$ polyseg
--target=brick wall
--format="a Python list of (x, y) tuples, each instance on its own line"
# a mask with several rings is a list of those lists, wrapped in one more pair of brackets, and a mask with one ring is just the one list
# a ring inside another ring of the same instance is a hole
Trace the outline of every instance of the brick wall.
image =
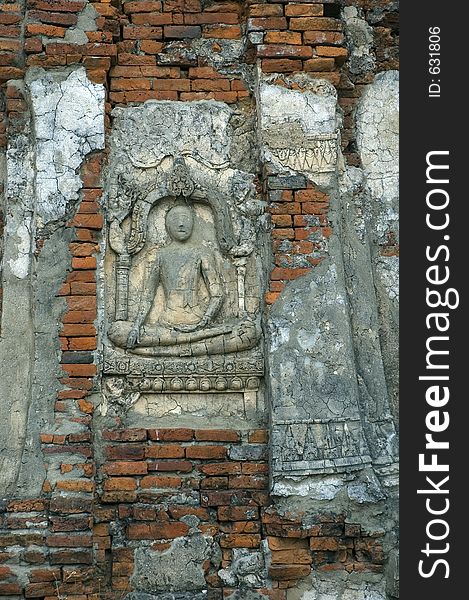
[[(134, 551), (143, 541), (150, 542), (155, 553), (167, 549), (175, 538), (188, 535), (190, 527), (184, 519), (189, 515), (196, 517), (200, 534), (216, 538), (222, 550), (221, 565), (205, 564), (205, 574), (210, 600), (219, 600), (234, 590), (223, 585), (217, 574), (218, 568), (229, 568), (235, 548), (258, 550), (265, 539), (271, 554), (269, 570), (272, 586), (257, 591), (274, 600), (285, 600), (285, 590), (310, 573), (312, 568), (322, 571), (332, 570), (382, 572), (383, 554), (379, 534), (364, 535), (359, 524), (346, 522), (345, 514), (322, 513), (304, 523), (301, 514), (279, 514), (268, 497), (267, 431), (260, 429), (250, 431), (167, 429), (111, 429), (102, 432), (104, 457), (98, 466), (95, 479), (90, 436), (86, 434), (63, 436), (42, 436), (44, 457), (60, 456), (60, 470), (65, 475), (75, 471), (84, 476), (59, 480), (53, 489), (51, 485), (39, 499), (6, 502), (0, 526), (0, 545), (6, 549), (0, 552), (0, 596), (55, 599), (62, 596), (75, 600), (114, 599), (132, 590), (130, 578), (134, 570)], [(69, 456), (82, 456), (82, 463), (69, 463)], [(182, 495), (192, 499), (186, 503), (179, 502)]]
[[(75, 232), (70, 248), (70, 271), (60, 291), (67, 304), (60, 333), (63, 388), (54, 401), (56, 423), (71, 422), (80, 432), (64, 436), (43, 432), (40, 439), (47, 471), (41, 498), (5, 501), (0, 510), (0, 597), (83, 600), (122, 598), (130, 588), (134, 550), (142, 540), (153, 541), (155, 551), (166, 549), (173, 539), (188, 532), (183, 516), (196, 515), (201, 533), (215, 537), (222, 549), (222, 568), (230, 566), (234, 548), (257, 549), (266, 542), (272, 555), (269, 573), (273, 586), (259, 591), (272, 600), (285, 600), (285, 591), (313, 569), (380, 572), (384, 561), (380, 537), (363, 533), (359, 524), (347, 522), (346, 515), (322, 513), (305, 525), (300, 514), (279, 515), (268, 496), (267, 431), (170, 429), (154, 430), (117, 428), (102, 432), (104, 459), (97, 457), (91, 424), (94, 407), (88, 398), (97, 372), (97, 332), (96, 257), (102, 245), (101, 174), (107, 153), (91, 155), (82, 170), (83, 187), (78, 211), (66, 226)], [(82, 64), (91, 79), (107, 87), (106, 126), (110, 128), (112, 107), (154, 99), (189, 101), (207, 99), (251, 105), (253, 94), (238, 65), (228, 64), (218, 70), (189, 51), (193, 39), (205, 40), (217, 54), (226, 40), (244, 40), (244, 65), (258, 65), (263, 72), (287, 74), (305, 71), (314, 77), (326, 78), (337, 88), (345, 119), (341, 142), (347, 161), (356, 163), (352, 113), (370, 76), (355, 76), (347, 70), (347, 51), (340, 11), (342, 3), (362, 7), (374, 30), (377, 70), (397, 67), (397, 22), (394, 2), (364, 0), (289, 2), (202, 2), (198, 0), (128, 1), (3, 0), (0, 10), (0, 150), (6, 147), (8, 135), (19, 127), (27, 106), (19, 85), (5, 82), (23, 77), (26, 67), (39, 66), (47, 69)], [(322, 260), (331, 230), (327, 217), (329, 197), (302, 177), (288, 177), (272, 172), (259, 173), (259, 185), (272, 217), (272, 247), (274, 264), (266, 300), (269, 305), (276, 300), (286, 283), (309, 271)], [(96, 10), (95, 25), (79, 44), (68, 41), (88, 3)], [(212, 600), (228, 595), (213, 566), (206, 565), (206, 579)], [(194, 497), (196, 502), (177, 504), (166, 501), (176, 492)], [(399, 250), (391, 239), (382, 253), (393, 254)]]

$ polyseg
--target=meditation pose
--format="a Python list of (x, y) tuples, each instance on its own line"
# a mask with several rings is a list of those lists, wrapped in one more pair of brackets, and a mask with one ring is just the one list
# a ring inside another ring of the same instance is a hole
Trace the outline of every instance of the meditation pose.
[[(138, 354), (165, 356), (190, 356), (209, 354), (220, 354), (248, 349), (254, 346), (260, 335), (259, 327), (252, 321), (245, 317), (242, 323), (236, 318), (221, 324), (212, 323), (220, 311), (224, 298), (223, 285), (215, 257), (211, 250), (199, 244), (194, 244), (191, 240), (194, 224), (194, 212), (189, 204), (176, 204), (166, 214), (166, 228), (171, 241), (168, 245), (158, 251), (146, 265), (142, 290), (136, 315), (133, 321), (116, 321), (112, 326), (108, 336), (116, 345)], [(163, 292), (164, 302), (157, 324), (146, 323), (160, 285)], [(206, 293), (201, 293), (205, 287)]]

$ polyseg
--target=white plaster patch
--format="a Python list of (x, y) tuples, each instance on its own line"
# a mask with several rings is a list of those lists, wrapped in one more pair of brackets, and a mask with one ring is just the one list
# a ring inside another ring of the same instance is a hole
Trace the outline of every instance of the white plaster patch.
[(397, 216), (390, 204), (398, 195), (399, 141), (399, 75), (397, 71), (387, 71), (376, 76), (375, 82), (365, 90), (357, 110), (356, 119), (357, 144), (370, 191), (374, 199), (383, 205), (382, 210), (388, 209), (388, 220), (397, 220)]
[(79, 171), (86, 154), (104, 148), (104, 105), (105, 91), (102, 85), (93, 83), (87, 78), (85, 69), (81, 68), (70, 73), (65, 79), (52, 73), (41, 72), (38, 77), (36, 70), (28, 75), (27, 80), (30, 91), (36, 138), (36, 207), (40, 225), (65, 217), (70, 203), (77, 200), (82, 184)]
[(317, 500), (333, 500), (343, 485), (342, 479), (334, 477), (322, 477), (321, 479), (308, 477), (309, 478), (284, 478), (276, 480), (273, 487), (272, 494), (276, 496), (288, 497), (293, 496), (308, 497)]

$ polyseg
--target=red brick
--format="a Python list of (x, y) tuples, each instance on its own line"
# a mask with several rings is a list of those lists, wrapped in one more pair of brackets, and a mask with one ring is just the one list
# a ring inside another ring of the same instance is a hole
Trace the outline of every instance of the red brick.
[(304, 67), (305, 71), (315, 71), (317, 72), (330, 71), (334, 70), (335, 66), (335, 62), (333, 58), (319, 57), (315, 57), (304, 62)]
[(168, 509), (169, 513), (173, 519), (179, 520), (182, 517), (188, 515), (194, 515), (198, 517), (202, 521), (207, 521), (211, 518), (208, 509), (199, 507), (181, 506), (177, 506), (169, 506)]
[(153, 82), (153, 89), (161, 91), (186, 91), (190, 90), (191, 84), (190, 79), (155, 79)]
[(262, 59), (262, 70), (267, 73), (276, 72), (282, 73), (283, 72), (287, 72), (302, 71), (302, 60), (285, 59)]
[(15, 25), (4, 25), (0, 24), (0, 37), (5, 37), (18, 39), (20, 37), (21, 33), (21, 29), (19, 26)]
[(32, 38), (29, 38), (25, 39), (24, 45), (24, 49), (26, 53), (37, 53), (42, 51), (42, 40), (39, 38), (30, 37)]
[(200, 480), (200, 489), (228, 489), (228, 477), (208, 477)]
[(234, 489), (238, 488), (247, 489), (266, 489), (268, 485), (268, 481), (266, 477), (257, 475), (259, 476), (246, 475), (235, 475), (229, 477), (229, 487)]
[(3, 596), (17, 596), (21, 597), (22, 591), (22, 589), (19, 584), (15, 583), (0, 583), (0, 595)]
[(96, 318), (97, 314), (96, 310), (87, 310), (83, 311), (70, 311), (63, 316), (63, 321), (65, 324), (88, 323), (92, 323)]
[(189, 67), (189, 77), (192, 79), (210, 79), (223, 77), (217, 70), (212, 67), (205, 66), (203, 67)]
[(271, 275), (271, 279), (278, 280), (292, 280), (296, 278), (309, 272), (311, 270), (308, 268), (294, 268), (290, 269), (286, 268), (275, 267), (272, 271)]
[(91, 535), (54, 534), (47, 537), (46, 542), (47, 546), (52, 547), (63, 547), (67, 548), (78, 547), (88, 547), (92, 546), (92, 539)]
[(273, 551), (271, 555), (271, 564), (290, 564), (299, 565), (304, 564), (308, 565), (312, 563), (312, 559), (311, 552), (307, 549), (298, 548), (294, 548), (285, 550)]
[[(77, 337), (96, 336), (96, 329), (94, 325), (90, 324), (68, 324), (63, 327), (61, 334), (67, 337)], [(83, 312), (92, 312), (90, 311), (74, 311), (75, 313), (80, 312), (80, 314)]]
[(69, 310), (96, 310), (96, 296), (68, 296), (66, 299)]
[(105, 448), (105, 454), (109, 460), (118, 460), (122, 461), (135, 460), (142, 460), (144, 457), (144, 447), (140, 444), (120, 444), (116, 445), (110, 445)]
[(218, 12), (214, 13), (208, 12), (201, 12), (203, 13), (184, 14), (184, 23), (189, 25), (210, 24), (239, 24), (239, 17), (237, 13), (233, 12)]
[(127, 78), (144, 77), (171, 78), (180, 77), (180, 69), (176, 67), (163, 67), (150, 65), (134, 66), (130, 67), (118, 65), (112, 68), (110, 72), (111, 77), (123, 77)]
[(130, 462), (132, 461), (117, 461), (119, 462), (106, 463), (104, 466), (104, 472), (109, 475), (119, 476), (128, 475), (143, 475), (147, 474), (148, 468), (147, 463), (142, 461)]
[(269, 29), (274, 30), (283, 30), (288, 29), (287, 19), (283, 17), (255, 17), (248, 20), (248, 26), (249, 30), (260, 30), (260, 31)]
[(305, 31), (303, 35), (303, 39), (305, 44), (310, 44), (314, 45), (319, 44), (325, 44), (340, 45), (344, 44), (345, 40), (344, 36), (341, 32), (327, 31)]
[(30, 582), (35, 583), (51, 581), (61, 581), (61, 571), (59, 567), (54, 569), (35, 569), (31, 570), (28, 576)]
[(283, 16), (284, 12), (282, 4), (254, 4), (249, 7), (249, 16), (254, 17), (262, 17), (279, 16)]
[(342, 24), (340, 20), (326, 17), (304, 17), (300, 18), (291, 18), (289, 22), (289, 26), (291, 30), (310, 31), (310, 30), (329, 31), (342, 31)]
[(156, 488), (180, 488), (182, 481), (180, 477), (167, 475), (163, 476), (156, 476), (148, 475), (143, 477), (140, 483), (140, 487), (143, 489)]
[(164, 26), (164, 37), (167, 39), (183, 39), (187, 38), (192, 39), (197, 38), (201, 36), (201, 27), (197, 26), (167, 25), (169, 26)]
[(257, 48), (258, 57), (279, 58), (285, 57), (288, 58), (300, 58), (305, 59), (313, 57), (313, 49), (309, 46), (300, 46), (280, 44), (270, 44), (266, 45), (259, 45)]
[(264, 43), (269, 44), (283, 44), (302, 45), (302, 37), (301, 33), (296, 32), (282, 31), (267, 31), (264, 38)]
[(137, 493), (134, 491), (107, 491), (102, 494), (101, 499), (102, 503), (109, 503), (113, 504), (118, 503), (134, 503), (137, 499)]
[(71, 13), (81, 12), (86, 4), (86, 0), (71, 1), (67, 0), (28, 0), (28, 7), (46, 11), (67, 12), (73, 12)]
[(285, 15), (289, 17), (308, 16), (323, 16), (323, 4), (307, 4), (309, 3), (297, 4), (290, 3), (285, 6)]
[(127, 536), (130, 540), (139, 539), (173, 539), (187, 535), (189, 528), (185, 523), (179, 522), (168, 522), (164, 523), (158, 522), (153, 522), (151, 523), (147, 523), (129, 524), (127, 531)]
[[(141, 51), (150, 54), (157, 54), (161, 52), (164, 46), (162, 42), (158, 42), (153, 40), (142, 40), (140, 43), (140, 47)], [(138, 61), (138, 59), (150, 59), (153, 57), (135, 56), (135, 61)], [(147, 65), (152, 63), (142, 61), (134, 63), (137, 64)], [(133, 64), (132, 62), (122, 62), (121, 59), (122, 55), (120, 55), (119, 60), (123, 64)], [(127, 59), (129, 61), (132, 59)]]
[(69, 374), (69, 376), (76, 377), (91, 377), (97, 374), (97, 369), (96, 365), (92, 364), (62, 364), (61, 366), (63, 370)]
[(193, 91), (226, 91), (230, 90), (230, 84), (229, 80), (225, 79), (196, 79), (191, 82), (191, 87)]
[(219, 506), (218, 509), (218, 519), (221, 521), (248, 521), (257, 520), (259, 517), (259, 511), (258, 507), (254, 506)]
[(173, 24), (173, 15), (170, 13), (141, 13), (139, 14), (132, 14), (132, 23), (135, 25), (145, 25), (154, 26)]
[(235, 462), (222, 462), (220, 463), (211, 463), (199, 466), (198, 469), (204, 474), (209, 476), (230, 475), (237, 474), (241, 473), (241, 463)]
[(155, 27), (133, 26), (123, 26), (123, 39), (130, 39), (139, 40), (143, 39), (154, 40), (161, 40), (163, 33), (163, 27)]
[(37, 35), (41, 35), (49, 37), (58, 37), (63, 38), (65, 34), (66, 28), (52, 25), (34, 24), (26, 25), (26, 35), (32, 36)]
[[(118, 63), (121, 65), (150, 66), (156, 64), (156, 59), (154, 56), (150, 56), (138, 55), (125, 52), (120, 52), (118, 56)], [(145, 44), (158, 44), (157, 42), (146, 40), (141, 41), (141, 48)], [(162, 43), (157, 47), (161, 48), (156, 52), (160, 52), (163, 47)]]
[(174, 472), (189, 472), (193, 470), (193, 465), (191, 462), (187, 461), (167, 460), (169, 461), (152, 461), (148, 463), (148, 469), (151, 471)]
[(309, 549), (308, 539), (302, 539), (288, 538), (268, 536), (267, 539), (269, 547), (273, 551), (293, 550), (302, 549)]
[(170, 458), (184, 458), (185, 454), (184, 448), (179, 445), (175, 444), (163, 444), (159, 445), (155, 445), (151, 446), (145, 448), (145, 454), (146, 458), (155, 458), (159, 459)]
[(310, 537), (310, 546), (311, 550), (316, 551), (335, 551), (339, 549), (339, 542), (336, 538), (332, 537)]
[(65, 492), (92, 493), (94, 490), (95, 486), (94, 482), (90, 481), (82, 480), (63, 480), (57, 482), (56, 486), (56, 490), (65, 491)]
[(113, 430), (104, 430), (102, 434), (103, 439), (112, 441), (129, 442), (146, 441), (147, 437), (147, 430), (140, 428), (133, 428), (135, 429)]
[(227, 449), (223, 446), (210, 446), (194, 445), (186, 448), (186, 454), (187, 458), (196, 459), (222, 459), (226, 457), (227, 453)]
[(85, 214), (77, 213), (70, 223), (70, 226), (75, 227), (84, 227), (90, 229), (102, 229), (103, 225), (103, 216), (99, 214)]
[(271, 565), (269, 569), (269, 574), (272, 579), (280, 581), (289, 580), (295, 580), (309, 575), (311, 571), (310, 565)]
[(215, 429), (211, 430), (195, 430), (195, 439), (198, 441), (209, 441), (232, 442), (238, 442), (240, 439), (240, 435), (237, 431), (233, 430), (225, 429)]
[(159, 429), (152, 429), (148, 430), (148, 436), (150, 440), (155, 441), (191, 441), (194, 436), (194, 432), (192, 429), (184, 428), (161, 428)]
[(153, 1), (140, 0), (136, 1), (125, 2), (123, 5), (124, 12), (128, 14), (132, 13), (149, 12), (156, 12), (160, 11), (162, 7), (162, 3), (159, 1)]
[(141, 78), (130, 78), (126, 79), (122, 78), (111, 78), (111, 90), (147, 90), (151, 89), (151, 83), (149, 79)]
[(135, 479), (127, 477), (113, 477), (108, 479), (104, 483), (104, 490), (109, 491), (132, 491), (136, 489), (137, 485)]
[(250, 431), (248, 435), (248, 441), (251, 443), (267, 443), (268, 439), (268, 431), (265, 429), (258, 429), (256, 430)]
[(33, 21), (39, 21), (43, 23), (55, 25), (74, 25), (77, 23), (78, 17), (76, 14), (63, 12), (55, 12), (35, 10), (28, 11), (28, 18)]
[(204, 25), (202, 33), (203, 37), (213, 39), (241, 39), (241, 28), (236, 25)]
[(336, 47), (328, 46), (316, 46), (315, 50), (315, 54), (320, 57), (330, 57), (335, 59), (336, 63), (340, 65), (344, 63), (348, 56), (348, 50), (345, 48)]

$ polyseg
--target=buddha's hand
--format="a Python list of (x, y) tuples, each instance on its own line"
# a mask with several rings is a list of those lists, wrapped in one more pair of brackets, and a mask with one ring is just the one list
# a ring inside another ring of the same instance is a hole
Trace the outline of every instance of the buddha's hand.
[(129, 349), (133, 349), (140, 341), (140, 327), (136, 324), (135, 323), (129, 333), (127, 340), (127, 348)]
[(190, 333), (204, 328), (208, 325), (209, 319), (205, 317), (198, 322), (194, 324), (187, 324), (175, 325), (174, 328), (177, 331), (183, 333)]

